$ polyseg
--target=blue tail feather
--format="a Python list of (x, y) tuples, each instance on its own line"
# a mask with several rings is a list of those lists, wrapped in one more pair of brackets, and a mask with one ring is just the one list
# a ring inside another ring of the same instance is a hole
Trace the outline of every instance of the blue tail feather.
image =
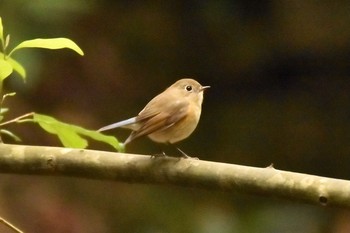
[(99, 129), (98, 131), (104, 131), (116, 128), (123, 127), (136, 123), (136, 117), (134, 117), (132, 118), (118, 122), (105, 126)]

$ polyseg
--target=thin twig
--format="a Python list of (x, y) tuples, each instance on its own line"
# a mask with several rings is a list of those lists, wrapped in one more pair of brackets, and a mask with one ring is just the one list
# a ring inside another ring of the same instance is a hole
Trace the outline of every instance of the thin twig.
[(1, 122), (0, 126), (2, 126), (13, 123), (20, 123), (28, 121), (30, 119), (22, 120), (23, 119), (27, 117), (33, 116), (34, 114), (35, 113), (31, 112), (29, 113), (28, 113), (18, 117), (2, 123)]
[(22, 231), (6, 220), (0, 217), (0, 222), (1, 222), (8, 227), (14, 231), (18, 233), (23, 233), (23, 231)]

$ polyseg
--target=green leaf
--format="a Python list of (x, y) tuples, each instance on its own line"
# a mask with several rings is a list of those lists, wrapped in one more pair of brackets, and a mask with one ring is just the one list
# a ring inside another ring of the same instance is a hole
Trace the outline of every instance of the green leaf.
[(7, 60), (11, 65), (14, 71), (15, 71), (20, 75), (24, 82), (26, 79), (26, 72), (24, 68), (19, 62), (14, 59), (9, 57), (8, 59), (7, 57)]
[(1, 134), (4, 134), (10, 137), (16, 141), (16, 142), (20, 142), (21, 140), (19, 137), (10, 131), (2, 129), (0, 131)]
[(9, 108), (1, 108), (0, 111), (0, 115), (3, 115), (9, 111)]
[(0, 58), (0, 82), (1, 82), (10, 75), (13, 71), (13, 69), (10, 63), (6, 60), (4, 60)]
[(0, 123), (4, 118), (5, 112), (6, 114), (9, 110), (9, 108), (1, 108), (0, 111)]
[(12, 97), (16, 95), (16, 92), (12, 92), (4, 94), (2, 99), (3, 99), (4, 102), (4, 99), (8, 97)]
[(10, 52), (9, 56), (10, 56), (16, 51), (20, 49), (27, 48), (35, 48), (54, 49), (61, 49), (66, 48), (74, 50), (74, 51), (83, 56), (84, 54), (83, 52), (77, 44), (71, 40), (67, 38), (50, 38), (46, 39), (38, 38), (40, 39), (27, 40), (22, 42), (18, 45)]
[(0, 108), (0, 123), (4, 118), (4, 114), (8, 112), (9, 110), (9, 108)]
[(10, 42), (10, 35), (8, 34), (5, 39), (4, 48), (6, 49), (8, 46)]
[(0, 16), (0, 40), (2, 44), (4, 40), (3, 35), (3, 28), (2, 19)]
[[(12, 69), (18, 73), (25, 82), (26, 75), (26, 72), (24, 68), (19, 62), (14, 59), (10, 57), (6, 57), (6, 61), (12, 66)], [(0, 52), (0, 58), (5, 56), (4, 54)]]
[(50, 133), (58, 136), (62, 143), (65, 147), (76, 148), (87, 148), (88, 144), (87, 140), (81, 136), (89, 137), (95, 140), (107, 143), (119, 151), (123, 151), (123, 146), (115, 137), (111, 136), (104, 135), (96, 131), (84, 129), (84, 128), (74, 125), (61, 122), (52, 117), (40, 114), (34, 113), (33, 120), (39, 124), (43, 129)]

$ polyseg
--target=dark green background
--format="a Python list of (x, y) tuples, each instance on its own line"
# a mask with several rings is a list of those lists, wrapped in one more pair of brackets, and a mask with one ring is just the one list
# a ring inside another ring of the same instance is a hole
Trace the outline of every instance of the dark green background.
[[(16, 75), (6, 81), (6, 90), (18, 92), (6, 104), (12, 109), (8, 117), (14, 117), (30, 111), (52, 115), (64, 121), (92, 129), (136, 115), (151, 98), (182, 77), (193, 77), (201, 83), (212, 87), (205, 95), (201, 120), (194, 134), (179, 146), (189, 154), (207, 160), (261, 167), (265, 167), (273, 163), (279, 169), (345, 179), (350, 178), (350, 92), (350, 1), (125, 1), (41, 0), (33, 1), (10, 0), (0, 2), (0, 12), (6, 32), (10, 34), (12, 46), (23, 40), (41, 37), (69, 37), (86, 52), (83, 58), (68, 50), (54, 51), (28, 49), (14, 55), (27, 69), (28, 77), (25, 85)], [(255, 233), (290, 232), (324, 233), (329, 232), (348, 232), (350, 227), (350, 213), (339, 209), (317, 207), (278, 199), (242, 194), (232, 194), (166, 186), (144, 185), (62, 178), (0, 175), (0, 216), (8, 219), (26, 232), (153, 232), (224, 232), (251, 232)], [(8, 128), (21, 136), (24, 144), (60, 146), (56, 138), (31, 125), (14, 125)], [(128, 149), (133, 153), (153, 154), (159, 147), (146, 138), (134, 142)], [(123, 141), (129, 133), (123, 129), (111, 132)], [(112, 150), (108, 146), (92, 142), (89, 149)]]

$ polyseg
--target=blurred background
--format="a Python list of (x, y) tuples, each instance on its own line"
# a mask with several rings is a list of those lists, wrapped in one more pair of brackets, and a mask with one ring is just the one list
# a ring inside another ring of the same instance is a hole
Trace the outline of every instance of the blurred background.
[[(11, 46), (25, 39), (56, 37), (67, 37), (75, 41), (85, 52), (84, 58), (68, 50), (53, 51), (36, 49), (24, 50), (14, 56), (28, 69), (26, 84), (17, 76), (8, 79), (5, 86), (7, 91), (17, 91), (17, 96), (7, 99), (6, 104), (11, 110), (7, 117), (12, 118), (31, 111), (51, 115), (63, 121), (94, 129), (136, 115), (150, 99), (180, 78), (191, 77), (211, 87), (205, 94), (201, 120), (193, 135), (179, 145), (188, 154), (207, 160), (261, 167), (266, 167), (272, 163), (279, 169), (344, 179), (350, 179), (350, 65), (350, 1), (248, 1), (238, 0), (198, 1), (148, 1), (38, 0), (34, 1), (16, 0), (2, 0), (0, 4), (0, 11), (6, 34), (11, 34)], [(0, 215), (26, 232), (83, 232), (87, 233), (110, 232), (141, 232), (149, 233), (172, 232), (177, 233), (246, 232), (261, 233), (288, 232), (324, 233), (329, 232), (342, 233), (350, 231), (350, 213), (344, 210), (318, 207), (279, 199), (243, 194), (233, 194), (178, 187), (135, 184), (55, 177), (0, 175)], [(45, 133), (35, 125), (23, 124), (8, 127), (23, 139), (23, 144), (61, 146), (56, 138)], [(128, 149), (131, 153), (154, 154), (159, 147), (145, 137), (132, 143)], [(112, 150), (109, 146), (91, 141), (89, 149)], [(129, 132), (122, 129), (109, 132), (124, 141)], [(1, 225), (0, 232), (11, 232)], [(5, 138), (8, 143), (15, 142)]]

